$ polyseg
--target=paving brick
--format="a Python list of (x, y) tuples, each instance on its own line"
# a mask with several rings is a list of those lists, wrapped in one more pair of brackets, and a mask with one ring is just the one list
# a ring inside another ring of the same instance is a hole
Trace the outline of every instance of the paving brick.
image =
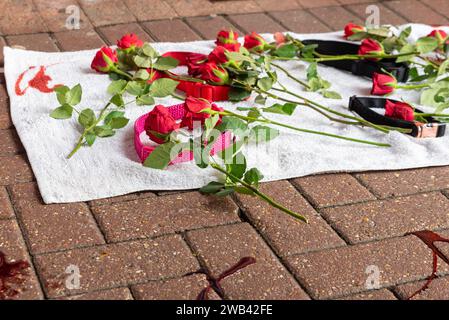
[(122, 288), (117, 288), (98, 291), (91, 292), (79, 295), (74, 296), (62, 297), (59, 299), (64, 300), (133, 300), (130, 290), (126, 287), (120, 287)]
[(0, 185), (7, 185), (17, 183), (33, 181), (34, 177), (29, 164), (27, 160), (25, 155), (15, 155), (17, 156), (0, 157)]
[(361, 293), (357, 294), (348, 296), (343, 298), (338, 299), (341, 300), (397, 300), (397, 299), (392, 292), (386, 289), (382, 289), (378, 290), (368, 291)]
[(240, 32), (239, 36), (241, 36), (241, 31), (239, 30), (233, 25), (228, 21), (221, 16), (216, 16), (214, 17), (209, 16), (205, 17), (195, 17), (187, 19), (187, 23), (191, 26), (205, 39), (211, 40), (216, 38), (218, 32), (223, 29), (237, 31), (235, 32)]
[[(408, 21), (381, 3), (374, 3), (379, 9), (380, 17), (379, 15), (380, 20), (380, 24), (387, 24), (398, 25), (406, 23)], [(366, 12), (367, 6), (370, 4), (366, 3), (361, 4), (354, 4), (346, 6), (346, 9), (354, 13), (364, 21), (368, 16)], [(367, 1), (372, 2), (372, 0)], [(340, 0), (340, 2), (342, 1), (344, 0)], [(352, 0), (345, 0), (350, 1)]]
[(13, 209), (10, 202), (9, 196), (5, 188), (5, 187), (0, 186), (0, 219), (4, 219), (14, 217), (14, 214)]
[[(44, 283), (44, 287), (49, 297), (56, 297), (64, 295), (72, 295), (80, 293), (149, 281), (181, 276), (199, 269), (199, 264), (179, 235), (172, 235), (150, 240), (134, 241), (79, 249), (56, 253), (35, 256), (36, 269)], [(78, 266), (80, 273), (80, 288), (70, 290), (63, 286), (67, 275), (64, 270), (70, 265)]]
[(200, 40), (201, 38), (185, 24), (182, 20), (176, 19), (172, 20), (165, 20), (146, 22), (142, 24), (154, 39), (161, 41), (171, 42), (186, 41)]
[(398, 171), (370, 172), (356, 174), (356, 177), (376, 195), (380, 198), (385, 198), (412, 194), (449, 188), (449, 166), (442, 167), (424, 168)]
[(346, 244), (313, 209), (288, 181), (279, 181), (261, 185), (261, 190), (270, 195), (271, 197), (285, 206), (302, 214), (310, 220), (308, 224), (300, 222), (254, 197), (238, 195), (241, 206), (251, 222), (259, 231), (272, 247), (279, 255), (284, 256), (343, 245)]
[[(194, 274), (185, 277), (154, 282), (132, 286), (132, 291), (137, 300), (195, 300), (202, 289), (206, 287), (209, 284), (204, 274)], [(221, 298), (211, 289), (208, 294), (209, 300), (218, 300)]]
[(211, 2), (207, 0), (166, 0), (175, 10), (179, 14), (177, 15), (186, 17), (195, 16), (202, 16), (207, 15), (239, 13), (260, 12), (261, 8), (257, 4), (255, 1), (245, 0), (223, 1), (219, 1)]
[(17, 34), (28, 33), (45, 32), (47, 30), (37, 10), (33, 4), (32, 0), (19, 0), (15, 1), (3, 1), (0, 5), (0, 12), (2, 12), (2, 18), (0, 21), (0, 34)]
[[(66, 27), (66, 22), (69, 17), (74, 16), (79, 16), (79, 29), (91, 29), (92, 27), (85, 14), (77, 4), (75, 0), (60, 0), (56, 1), (50, 0), (33, 0), (36, 6), (38, 11), (49, 31), (53, 32), (57, 32), (71, 30)], [(73, 27), (70, 21), (68, 21), (68, 26), (73, 28)]]
[(302, 8), (298, 1), (294, 0), (272, 1), (274, 0), (255, 0), (258, 5), (262, 8), (262, 10), (267, 12), (271, 11), (280, 10), (278, 11), (285, 10), (290, 10)]
[(98, 207), (93, 207), (92, 210), (106, 236), (109, 241), (117, 241), (130, 239), (151, 237), (174, 232), (210, 226), (232, 223), (238, 221), (240, 221), (237, 214), (239, 208), (228, 198), (221, 198), (202, 195), (197, 192), (191, 192), (160, 197), (153, 197)]
[(108, 205), (121, 202), (125, 202), (133, 200), (155, 197), (157, 195), (151, 192), (135, 192), (137, 193), (133, 193), (121, 196), (112, 197), (89, 201), (89, 205), (92, 206), (97, 206)]
[(82, 203), (58, 204), (46, 205), (42, 204), (37, 187), (35, 183), (13, 185), (10, 189), (18, 217), (22, 223), (32, 253), (39, 253), (60, 250), (64, 250), (82, 246), (86, 246), (105, 243), (103, 238), (86, 204)]
[(35, 34), (28, 34), (24, 35), (8, 36), (6, 39), (10, 46), (18, 46), (28, 50), (42, 51), (51, 52), (55, 51), (59, 51), (54, 41), (48, 33), (39, 33)]
[(399, 0), (397, 1), (391, 1), (383, 2), (386, 6), (398, 13), (410, 22), (429, 24), (446, 24), (449, 22), (448, 18), (445, 17), (434, 11), (430, 8), (424, 4), (416, 0)]
[(303, 10), (289, 10), (291, 11), (271, 12), (271, 15), (278, 21), (285, 26), (288, 30), (299, 33), (312, 33), (327, 32), (331, 29), (328, 27), (308, 12)]
[(347, 23), (351, 22), (359, 24), (365, 24), (361, 19), (342, 7), (333, 6), (335, 7), (319, 7), (310, 9), (310, 12), (333, 30), (342, 30)]
[(254, 31), (261, 33), (271, 33), (285, 31), (285, 28), (266, 14), (262, 13), (251, 13), (253, 14), (248, 14), (232, 15), (228, 17), (232, 21), (247, 33)]
[[(341, 4), (345, 5), (352, 4), (369, 4), (375, 2), (372, 0), (336, 0)], [(374, 3), (377, 5), (380, 3), (378, 2)], [(366, 5), (365, 6), (366, 8)]]
[(302, 193), (306, 195), (311, 202), (317, 207), (323, 208), (321, 207), (346, 204), (376, 199), (373, 195), (354, 178), (348, 174), (343, 173), (339, 174), (333, 174), (317, 175), (294, 179), (292, 183), (301, 189)]
[(72, 51), (92, 49), (98, 48), (104, 45), (103, 41), (95, 31), (91, 30), (76, 30), (72, 31), (54, 33), (54, 36), (63, 51)]
[(136, 20), (134, 16), (128, 9), (124, 2), (121, 0), (78, 0), (84, 11), (88, 17), (95, 27), (116, 24), (132, 22)]
[(433, 230), (443, 229), (449, 227), (449, 200), (440, 193), (429, 193), (381, 201), (376, 201), (334, 208), (325, 209), (321, 212), (331, 224), (351, 243), (363, 242), (403, 235), (407, 233), (426, 229)]
[(338, 5), (338, 4), (337, 0), (297, 0), (302, 7), (307, 8), (323, 7), (334, 6)]
[(149, 42), (153, 40), (137, 23), (131, 23), (127, 24), (123, 24), (103, 27), (99, 28), (101, 33), (110, 45), (116, 45), (117, 41), (124, 35), (129, 33), (133, 33), (137, 35), (142, 41)]
[[(449, 300), (449, 277), (441, 277), (433, 280), (429, 287), (424, 291), (412, 298), (411, 300)], [(424, 285), (426, 281), (420, 281), (418, 282), (410, 283), (398, 286), (394, 290), (401, 299), (407, 299)]]
[(0, 156), (9, 156), (17, 154), (23, 152), (24, 150), (19, 138), (15, 130), (0, 130)]
[[(15, 220), (0, 220), (0, 251), (6, 255), (7, 262), (11, 262), (20, 260), (24, 260), (30, 262), (30, 260), (26, 250), (26, 247), (21, 235), (20, 230)], [(34, 271), (32, 267), (27, 270), (28, 274), (25, 278), (24, 282), (18, 286), (13, 287), (21, 293), (11, 298), (14, 299), (42, 299), (43, 295)]]
[(3, 49), (6, 44), (6, 43), (3, 37), (0, 37), (0, 66), (3, 66), (4, 64), (4, 62)]
[(228, 277), (221, 282), (226, 298), (233, 299), (307, 299), (308, 297), (298, 285), (257, 233), (250, 225), (244, 223), (192, 231), (187, 233), (187, 239), (195, 253), (207, 268), (210, 273), (215, 277), (235, 264), (242, 258), (248, 256), (256, 258), (256, 263), (251, 265)]
[(435, 11), (446, 16), (448, 19), (449, 17), (449, 7), (447, 4), (447, 0), (420, 0), (421, 2), (425, 4), (431, 8)]
[[(357, 245), (325, 250), (321, 251), (287, 258), (287, 262), (294, 274), (312, 297), (316, 299), (337, 298), (342, 296), (366, 291), (366, 283), (369, 279), (369, 275), (373, 275), (367, 267), (372, 266), (378, 267), (380, 272), (379, 287), (384, 288), (412, 281), (421, 280), (428, 276), (432, 263), (432, 259), (427, 246), (414, 236), (407, 236), (401, 238), (397, 238)], [(440, 270), (447, 274), (449, 269), (446, 265), (441, 265)]]
[(9, 106), (9, 100), (5, 85), (4, 83), (0, 83), (0, 130), (5, 129), (11, 128), (12, 127), (12, 123), (10, 115)]
[(137, 18), (140, 21), (163, 19), (176, 17), (177, 15), (174, 9), (169, 6), (166, 1), (160, 0), (124, 0), (126, 5)]

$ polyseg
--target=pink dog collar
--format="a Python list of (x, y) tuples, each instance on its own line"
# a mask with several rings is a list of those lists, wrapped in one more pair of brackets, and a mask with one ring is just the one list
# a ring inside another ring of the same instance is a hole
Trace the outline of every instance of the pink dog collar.
[[(136, 152), (140, 159), (142, 163), (144, 162), (149, 155), (157, 146), (152, 146), (144, 145), (141, 139), (141, 133), (145, 131), (145, 122), (149, 114), (145, 114), (137, 119), (134, 124), (134, 143)], [(211, 156), (225, 149), (232, 144), (232, 136), (231, 132), (227, 131), (222, 133), (219, 138), (215, 142), (213, 147), (211, 150)], [(185, 111), (184, 104), (179, 104), (168, 107), (169, 111), (175, 120), (179, 120), (183, 118)], [(193, 160), (193, 151), (184, 151), (169, 163), (171, 164), (186, 162)]]

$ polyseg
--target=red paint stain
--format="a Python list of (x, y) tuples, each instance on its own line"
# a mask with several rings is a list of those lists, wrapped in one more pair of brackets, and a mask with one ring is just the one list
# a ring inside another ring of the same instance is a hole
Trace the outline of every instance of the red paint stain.
[(36, 89), (41, 92), (45, 93), (49, 93), (53, 92), (55, 88), (60, 86), (63, 84), (58, 84), (53, 86), (49, 86), (49, 82), (53, 79), (48, 75), (46, 73), (46, 66), (39, 66), (39, 70), (33, 78), (29, 80), (27, 85), (21, 90), (21, 84), (25, 75), (31, 70), (35, 69), (35, 66), (30, 66), (29, 68), (20, 74), (15, 84), (15, 91), (16, 95), (21, 96), (25, 94), (28, 88), (32, 88)]
[(28, 262), (22, 260), (11, 263), (6, 262), (6, 257), (4, 253), (0, 251), (0, 300), (3, 300), (11, 298), (17, 295), (20, 292), (14, 288), (24, 282), (24, 276), (29, 275), (27, 270), (30, 266)]
[(449, 259), (435, 246), (435, 242), (440, 242), (449, 243), (449, 239), (444, 238), (441, 236), (431, 231), (425, 230), (423, 231), (419, 231), (411, 233), (417, 237), (425, 244), (430, 248), (432, 252), (433, 262), (432, 272), (430, 276), (426, 280), (423, 286), (411, 295), (408, 299), (409, 300), (423, 292), (428, 289), (433, 280), (437, 277), (438, 261), (438, 257), (442, 259), (445, 263), (449, 265)]
[(226, 270), (216, 278), (208, 276), (209, 285), (201, 291), (197, 297), (197, 300), (208, 300), (208, 293), (211, 289), (213, 287), (218, 291), (220, 295), (223, 295), (223, 290), (220, 283), (223, 279), (250, 265), (256, 263), (256, 259), (252, 257), (243, 257), (238, 263)]

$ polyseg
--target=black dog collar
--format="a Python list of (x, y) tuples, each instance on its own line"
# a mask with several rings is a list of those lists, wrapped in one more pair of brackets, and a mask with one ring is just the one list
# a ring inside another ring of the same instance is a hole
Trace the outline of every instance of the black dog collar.
[[(381, 61), (363, 60), (349, 60), (327, 61), (321, 63), (338, 69), (351, 72), (355, 75), (363, 76), (371, 78), (374, 73), (381, 73), (385, 70), (395, 76), (398, 82), (406, 82), (409, 76), (409, 69), (407, 63), (396, 63), (394, 59), (382, 59)], [(345, 55), (347, 54), (354, 55), (358, 54), (359, 45), (351, 43), (336, 41), (315, 40), (309, 39), (301, 42), (306, 45), (316, 44), (319, 46), (314, 50), (320, 54), (329, 55)]]
[[(375, 124), (407, 129), (411, 129), (410, 135), (417, 138), (428, 138), (441, 137), (445, 135), (446, 124), (438, 121), (431, 117), (425, 117), (427, 123), (423, 123), (415, 121), (409, 121), (387, 117), (374, 111), (373, 109), (385, 109), (385, 105), (387, 100), (394, 102), (399, 102), (396, 100), (381, 98), (360, 97), (352, 96), (349, 101), (349, 109), (359, 114), (362, 118)], [(415, 108), (415, 112), (421, 113), (423, 112)]]

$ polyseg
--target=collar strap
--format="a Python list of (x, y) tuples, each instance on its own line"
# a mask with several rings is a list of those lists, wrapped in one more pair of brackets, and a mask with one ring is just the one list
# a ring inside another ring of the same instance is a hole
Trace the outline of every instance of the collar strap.
[[(176, 74), (170, 72), (166, 73), (157, 70), (152, 80), (153, 81), (159, 78), (171, 78), (179, 82), (177, 89), (185, 92), (186, 96), (191, 96), (197, 98), (202, 98), (212, 102), (217, 101), (224, 101), (229, 100), (229, 96), (230, 86), (219, 86), (207, 84), (201, 82), (197, 82), (177, 79)], [(167, 52), (161, 56), (167, 57), (171, 57), (179, 61), (178, 66), (187, 66), (188, 64), (207, 59), (207, 55), (191, 52)]]
[[(145, 114), (137, 119), (134, 124), (134, 144), (136, 152), (138, 156), (142, 163), (144, 162), (151, 152), (153, 152), (157, 145), (147, 145), (142, 141), (141, 136), (144, 131), (145, 133), (145, 122), (148, 117), (148, 114)], [(211, 150), (211, 156), (225, 149), (231, 145), (232, 141), (232, 135), (230, 131), (226, 131), (220, 135), (214, 143), (214, 145)], [(181, 120), (185, 113), (184, 103), (182, 104), (175, 105), (168, 107), (168, 110), (172, 116), (176, 120)], [(179, 163), (186, 162), (193, 160), (194, 156), (192, 151), (182, 151), (177, 157), (170, 162), (170, 165)]]
[[(394, 75), (399, 82), (406, 82), (409, 76), (409, 66), (405, 63), (396, 63), (394, 59), (384, 59), (380, 61), (364, 60), (348, 60), (330, 61), (320, 62), (323, 64), (342, 70), (348, 71), (356, 75), (371, 78), (374, 73), (381, 73), (385, 70)], [(315, 49), (319, 54), (332, 55), (358, 54), (359, 45), (351, 43), (338, 41), (312, 40), (305, 40), (301, 42), (306, 45), (316, 44), (319, 46)]]
[[(438, 121), (432, 117), (424, 117), (429, 122), (423, 123), (415, 121), (409, 121), (387, 117), (373, 110), (374, 109), (385, 109), (385, 105), (387, 100), (394, 102), (400, 102), (395, 100), (382, 98), (360, 97), (352, 96), (349, 101), (349, 110), (353, 111), (360, 115), (364, 119), (370, 121), (371, 123), (393, 127), (397, 127), (407, 129), (411, 129), (410, 135), (417, 138), (430, 138), (441, 137), (445, 135), (446, 124)], [(422, 110), (415, 109), (415, 112), (422, 113)]]

